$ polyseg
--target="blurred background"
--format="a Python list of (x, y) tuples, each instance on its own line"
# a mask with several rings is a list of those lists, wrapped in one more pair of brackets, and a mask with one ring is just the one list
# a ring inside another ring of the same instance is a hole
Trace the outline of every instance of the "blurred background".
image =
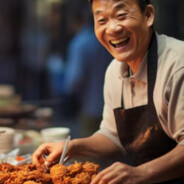
[[(70, 127), (72, 138), (86, 136), (97, 130), (101, 119), (101, 115), (103, 108), (103, 83), (105, 70), (112, 58), (103, 47), (99, 44), (94, 35), (93, 28), (93, 21), (90, 9), (87, 0), (1, 0), (0, 13), (0, 126), (5, 126), (12, 127), (18, 130), (35, 130), (39, 131), (44, 128), (58, 126)], [(184, 26), (182, 18), (184, 17), (184, 0), (153, 0), (156, 10), (156, 14), (155, 27), (157, 31), (179, 39), (184, 40)]]

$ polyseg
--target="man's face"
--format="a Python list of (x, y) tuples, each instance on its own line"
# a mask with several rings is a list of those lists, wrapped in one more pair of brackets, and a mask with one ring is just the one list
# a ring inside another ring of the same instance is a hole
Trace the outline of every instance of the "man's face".
[(101, 43), (111, 54), (114, 57), (119, 61), (128, 62), (136, 60), (141, 60), (145, 54), (149, 43), (150, 35), (150, 27), (152, 26), (154, 13), (152, 5), (149, 5), (144, 12), (141, 12), (140, 8), (138, 5), (136, 0), (93, 0), (92, 8), (94, 17), (95, 27), (95, 33), (98, 39)]

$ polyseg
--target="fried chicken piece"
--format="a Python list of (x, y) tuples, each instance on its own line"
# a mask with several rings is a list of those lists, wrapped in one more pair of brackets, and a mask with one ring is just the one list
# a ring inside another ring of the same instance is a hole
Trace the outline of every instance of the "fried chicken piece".
[(0, 184), (4, 184), (5, 181), (10, 177), (10, 173), (5, 173), (7, 172), (0, 171)]
[(73, 178), (72, 179), (72, 184), (90, 184), (91, 180), (91, 177), (89, 173), (86, 173), (82, 172), (78, 174)]
[(36, 182), (36, 183), (47, 184), (51, 184), (52, 182), (52, 180), (49, 174), (43, 173), (38, 170), (30, 171), (21, 170), (17, 171), (11, 172), (9, 178), (3, 183), (6, 184), (23, 184), (25, 182), (30, 180)]
[(50, 184), (52, 183), (52, 179), (50, 175), (50, 174), (45, 173), (38, 170), (36, 170), (28, 172), (27, 180), (31, 180), (40, 183), (38, 182), (42, 182), (44, 184)]
[(54, 184), (64, 184), (62, 183), (64, 179), (64, 178), (68, 176), (69, 172), (68, 168), (64, 165), (57, 164), (55, 165), (50, 169), (50, 173), (52, 180)]
[(19, 170), (24, 171), (28, 171), (26, 172), (32, 171), (37, 169), (36, 166), (36, 165), (30, 163), (30, 164), (23, 165), (21, 166), (17, 166), (17, 169), (15, 170), (21, 171)]
[(99, 165), (95, 164), (91, 162), (88, 162), (88, 161), (84, 163), (83, 166), (83, 172), (86, 172), (90, 174), (90, 175), (97, 174), (98, 173)]
[(47, 169), (45, 164), (41, 164), (38, 168), (37, 166), (37, 170), (43, 173), (45, 173), (49, 172), (49, 169)]
[(90, 162), (86, 162), (83, 166), (82, 162), (78, 162), (67, 167), (66, 166), (57, 164), (51, 168), (50, 173), (54, 184), (90, 184), (90, 183), (97, 173), (98, 171), (99, 165)]
[(39, 170), (40, 172), (44, 172), (45, 173), (46, 172), (45, 165), (43, 164), (38, 167), (36, 167), (36, 165), (30, 163), (28, 164), (15, 167), (18, 168), (15, 170), (19, 170), (17, 171), (21, 170), (29, 172), (30, 171)]
[(69, 175), (72, 177), (76, 175), (76, 174), (81, 172), (83, 168), (82, 163), (83, 162), (80, 162), (73, 164), (67, 167), (69, 171)]
[(69, 175), (68, 177), (64, 177), (63, 182), (62, 180), (62, 184), (72, 184), (72, 179)]
[(15, 171), (10, 173), (10, 178), (9, 176), (8, 180), (5, 181), (4, 184), (23, 184), (27, 179), (27, 175), (28, 173), (24, 171)]
[(24, 184), (43, 184), (41, 182), (37, 183), (39, 182), (32, 181), (30, 180), (23, 183)]
[(16, 166), (14, 166), (8, 163), (1, 163), (0, 166), (0, 171), (7, 172), (11, 172), (16, 171)]

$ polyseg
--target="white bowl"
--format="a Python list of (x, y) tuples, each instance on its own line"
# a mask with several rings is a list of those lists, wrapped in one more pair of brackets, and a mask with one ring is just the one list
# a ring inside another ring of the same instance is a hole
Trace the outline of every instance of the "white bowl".
[(7, 127), (0, 127), (0, 135), (3, 135), (1, 136), (6, 135), (14, 135), (15, 131), (14, 129)]
[(64, 140), (67, 138), (70, 133), (70, 129), (66, 127), (51, 127), (53, 128), (49, 128), (43, 129), (41, 130), (41, 134), (44, 142), (55, 142), (59, 141)]
[(12, 150), (14, 146), (14, 136), (15, 130), (11, 128), (7, 127), (0, 127), (0, 153), (6, 153)]

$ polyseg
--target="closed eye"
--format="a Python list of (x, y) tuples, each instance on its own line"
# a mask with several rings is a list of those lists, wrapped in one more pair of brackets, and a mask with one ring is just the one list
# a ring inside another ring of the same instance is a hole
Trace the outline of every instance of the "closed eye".
[(97, 22), (101, 23), (105, 22), (105, 19), (101, 19), (97, 20)]
[(100, 19), (98, 19), (97, 22), (100, 26), (101, 25), (105, 24), (106, 20), (107, 19), (102, 18)]
[(118, 14), (117, 18), (118, 17), (120, 18), (123, 17), (127, 15), (127, 13), (121, 13), (123, 14)]

